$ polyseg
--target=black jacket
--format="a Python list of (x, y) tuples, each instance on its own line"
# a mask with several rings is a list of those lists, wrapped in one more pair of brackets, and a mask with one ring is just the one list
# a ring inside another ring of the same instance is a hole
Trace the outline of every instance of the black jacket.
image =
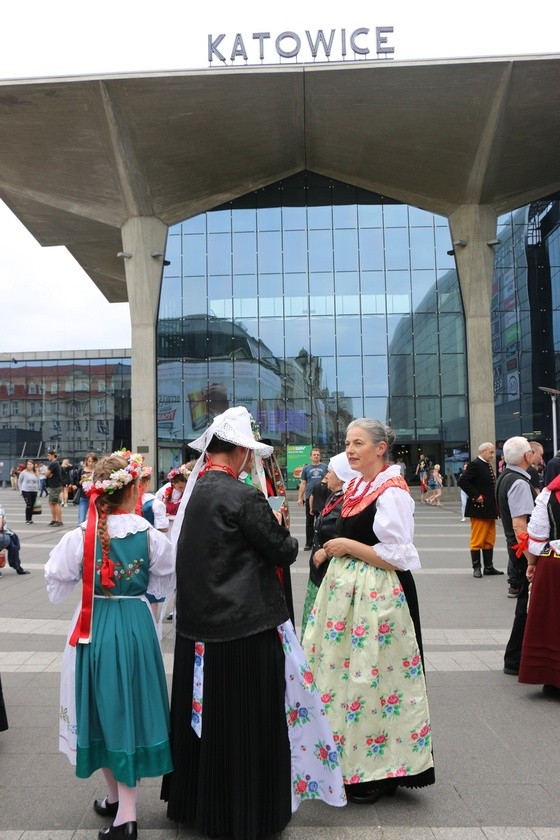
[[(470, 462), (467, 467), (460, 475), (457, 482), (459, 486), (468, 496), (464, 512), (467, 517), (478, 519), (494, 519), (498, 518), (495, 490), (495, 477), (491, 465), (481, 458), (477, 458)], [(485, 498), (481, 504), (475, 501), (481, 495)]]
[(210, 471), (198, 480), (187, 505), (177, 548), (177, 634), (193, 640), (220, 642), (246, 637), (277, 626), (288, 619), (289, 615), (276, 567), (290, 565), (297, 557), (298, 543), (283, 526), (279, 525), (265, 497), (257, 490), (236, 480), (225, 472)]

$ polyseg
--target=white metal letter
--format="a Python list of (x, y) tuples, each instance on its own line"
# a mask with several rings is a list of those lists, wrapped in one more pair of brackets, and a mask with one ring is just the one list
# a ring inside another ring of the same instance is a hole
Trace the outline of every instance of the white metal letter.
[(336, 30), (331, 30), (331, 31), (329, 40), (327, 44), (323, 30), (318, 30), (315, 41), (312, 40), (311, 33), (306, 30), (306, 34), (313, 59), (317, 57), (319, 46), (321, 44), (325, 52), (325, 56), (329, 59)]
[(383, 46), (387, 43), (387, 39), (388, 38), (384, 37), (384, 33), (393, 33), (394, 29), (391, 25), (386, 27), (376, 27), (376, 48), (377, 54), (394, 54), (394, 47), (388, 46)]
[(264, 39), (270, 39), (270, 32), (259, 32), (252, 35), (253, 39), (258, 39), (259, 43), (259, 56), (260, 60), (264, 60)]
[(236, 57), (242, 57), (246, 62), (248, 59), (247, 54), (244, 45), (243, 39), (241, 34), (237, 33), (234, 39), (232, 51), (231, 56), (232, 63)]
[(225, 37), (225, 34), (220, 34), (217, 38), (213, 39), (211, 33), (208, 37), (208, 61), (212, 62), (214, 54), (217, 58), (225, 63), (225, 58), (220, 52), (217, 48), (218, 46)]
[(358, 54), (363, 55), (368, 55), (370, 51), (368, 47), (359, 47), (356, 43), (356, 38), (360, 35), (366, 35), (370, 32), (368, 28), (360, 28), (354, 31), (353, 31), (350, 37), (350, 44), (353, 51)]
[[(299, 37), (295, 32), (290, 31), (286, 31), (281, 33), (276, 39), (275, 45), (278, 55), (285, 58), (291, 58), (297, 56), (301, 47), (301, 41)], [(284, 50), (281, 46), (281, 42), (286, 38), (290, 38), (294, 40), (295, 45), (293, 49), (289, 50)]]

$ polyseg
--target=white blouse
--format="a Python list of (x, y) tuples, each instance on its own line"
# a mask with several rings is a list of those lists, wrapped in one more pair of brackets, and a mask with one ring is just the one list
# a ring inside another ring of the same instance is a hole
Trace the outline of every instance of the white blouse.
[(550, 534), (550, 524), (547, 508), (550, 496), (550, 490), (544, 488), (539, 494), (535, 501), (535, 506), (531, 514), (528, 527), (529, 539), (529, 543), (528, 548), (529, 552), (537, 556), (546, 548)]
[[(402, 571), (421, 569), (419, 553), (413, 543), (414, 533), (414, 516), (415, 504), (409, 493), (397, 487), (389, 487), (379, 495), (376, 501), (376, 513), (373, 530), (379, 541), (373, 548), (381, 559)], [(387, 469), (378, 474), (369, 489), (366, 498), (389, 479), (401, 475), (399, 465), (390, 465)], [(359, 495), (363, 490), (363, 481), (356, 488), (355, 495)]]
[[(147, 592), (159, 600), (171, 594), (175, 587), (175, 565), (172, 547), (168, 537), (152, 527), (146, 519), (132, 513), (128, 514), (111, 515), (107, 516), (107, 525), (110, 538), (123, 538), (129, 534), (148, 530), (149, 556), (149, 578)], [(57, 604), (71, 594), (76, 584), (82, 581), (83, 552), (86, 523), (84, 523), (66, 534), (52, 550), (45, 566), (45, 577), (49, 600)]]

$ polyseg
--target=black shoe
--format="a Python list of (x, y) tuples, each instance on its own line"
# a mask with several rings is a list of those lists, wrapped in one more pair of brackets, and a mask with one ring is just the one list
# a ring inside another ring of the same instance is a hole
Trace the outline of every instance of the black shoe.
[(111, 803), (108, 802), (107, 797), (103, 799), (97, 799), (94, 801), (93, 808), (96, 813), (101, 816), (108, 816), (115, 817), (117, 813), (118, 809), (118, 801)]
[(52, 520), (51, 521), (49, 524), (49, 526), (57, 526), (58, 523), (56, 521)]
[(310, 551), (312, 547), (311, 545), (307, 544), (304, 547), (303, 551)]
[(393, 797), (396, 792), (396, 787), (384, 789), (373, 785), (369, 789), (364, 783), (363, 790), (353, 792), (350, 785), (350, 789), (347, 788), (346, 792), (347, 800), (356, 804), (366, 805), (375, 803), (384, 796)]
[(476, 567), (473, 571), (473, 577), (478, 578), (482, 578), (482, 573), (480, 567)]
[(101, 830), (98, 834), (98, 840), (137, 840), (137, 821), (130, 821), (116, 826), (112, 825), (105, 829)]
[(544, 694), (549, 697), (560, 698), (560, 688), (550, 684), (545, 684), (542, 689)]
[(20, 575), (26, 575), (31, 573), (27, 570), (25, 570), (21, 567), (19, 567), (16, 571), (17, 574)]
[(495, 575), (504, 575), (504, 572), (496, 569), (494, 566), (491, 566), (487, 568), (485, 566), (484, 571), (484, 575), (494, 576)]
[(509, 586), (507, 594), (508, 599), (509, 598), (517, 598), (519, 594), (519, 588)]
[(507, 666), (503, 668), (503, 673), (506, 675), (514, 676), (518, 676), (519, 674), (519, 668), (511, 667), (507, 667)]

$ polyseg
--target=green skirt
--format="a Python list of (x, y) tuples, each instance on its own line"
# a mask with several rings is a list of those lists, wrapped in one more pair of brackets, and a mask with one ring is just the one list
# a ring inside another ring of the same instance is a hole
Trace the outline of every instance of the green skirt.
[(77, 777), (88, 778), (96, 769), (109, 768), (117, 781), (132, 788), (141, 777), (156, 777), (171, 771), (172, 765), (169, 741), (169, 709), (166, 679), (160, 647), (150, 609), (147, 603), (139, 598), (96, 598), (93, 620), (92, 643), (78, 645), (76, 651)]
[(301, 639), (303, 640), (306, 628), (312, 608), (313, 608), (319, 587), (315, 585), (310, 578), (308, 582), (304, 604), (302, 617), (301, 630)]

